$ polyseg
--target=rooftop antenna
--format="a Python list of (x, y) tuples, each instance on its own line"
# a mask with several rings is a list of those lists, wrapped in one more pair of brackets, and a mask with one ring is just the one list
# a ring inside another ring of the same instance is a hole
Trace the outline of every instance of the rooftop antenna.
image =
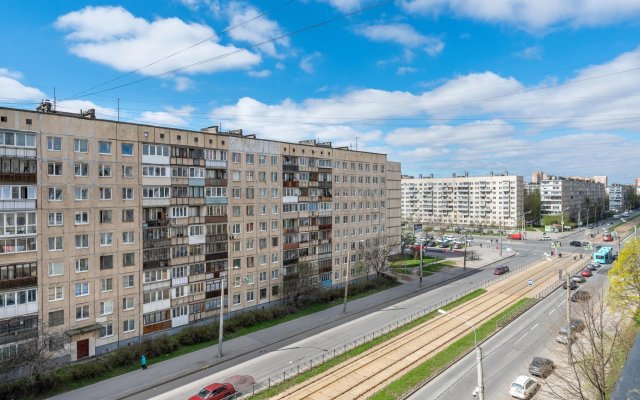
[(355, 149), (357, 152), (358, 148), (358, 138), (360, 137), (356, 136), (355, 139), (356, 140), (355, 143)]

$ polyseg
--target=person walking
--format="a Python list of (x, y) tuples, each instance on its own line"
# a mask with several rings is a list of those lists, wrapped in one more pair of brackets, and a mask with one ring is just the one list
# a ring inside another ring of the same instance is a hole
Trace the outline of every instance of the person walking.
[(147, 368), (147, 363), (146, 356), (143, 354), (141, 357), (141, 366), (143, 370), (146, 370)]

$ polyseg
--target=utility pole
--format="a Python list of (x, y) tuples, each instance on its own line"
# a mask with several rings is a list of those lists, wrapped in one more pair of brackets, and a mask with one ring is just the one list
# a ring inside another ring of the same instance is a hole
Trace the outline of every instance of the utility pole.
[(479, 400), (484, 400), (484, 388), (483, 377), (482, 356), (482, 352), (481, 347), (476, 347), (477, 363), (477, 384), (478, 396)]
[(503, 254), (502, 253), (503, 247), (502, 243), (504, 227), (504, 221), (502, 224), (502, 230), (500, 231), (500, 235), (499, 248), (500, 246), (499, 253), (499, 254), (501, 258)]
[[(224, 326), (223, 328), (224, 320), (224, 299), (225, 281), (223, 277), (221, 271), (221, 277), (220, 281), (221, 287), (220, 305), (219, 326), (219, 330), (218, 353), (218, 357), (221, 358), (223, 357), (222, 347), (223, 343), (223, 336)], [(225, 273), (226, 276), (226, 270)]]
[(423, 245), (421, 241), (419, 246), (420, 256), (420, 264), (419, 275), (419, 285), (420, 287), (422, 286), (422, 282), (423, 264)]
[(570, 275), (567, 270), (566, 274), (567, 292), (567, 300), (566, 298), (567, 305), (567, 309), (566, 311), (567, 315), (566, 320), (567, 318), (567, 343), (568, 361), (570, 368), (572, 365), (572, 348), (571, 350), (572, 342), (571, 315), (571, 286), (570, 288), (571, 279)]
[(345, 313), (346, 315), (347, 309), (348, 288), (349, 284), (349, 277), (350, 255), (351, 241), (349, 240), (348, 244), (347, 261), (347, 265), (346, 280), (344, 292), (343, 309), (343, 313)]
[(463, 268), (464, 271), (466, 271), (467, 255), (467, 245), (468, 247), (467, 235), (465, 231), (465, 236), (464, 251)]

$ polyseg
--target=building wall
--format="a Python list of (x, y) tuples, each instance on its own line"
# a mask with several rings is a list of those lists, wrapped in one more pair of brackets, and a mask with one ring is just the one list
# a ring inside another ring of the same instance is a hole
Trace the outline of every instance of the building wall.
[[(282, 301), (284, 277), (303, 262), (313, 267), (315, 282), (324, 286), (344, 283), (348, 264), (351, 278), (361, 277), (365, 250), (380, 243), (400, 243), (400, 164), (387, 161), (386, 155), (331, 147), (314, 141), (288, 143), (258, 139), (236, 132), (220, 133), (214, 128), (192, 131), (84, 118), (70, 114), (44, 113), (0, 108), (0, 132), (32, 132), (33, 146), (16, 153), (15, 146), (0, 146), (0, 154), (32, 160), (35, 170), (30, 173), (0, 175), (2, 185), (22, 184), (33, 198), (1, 200), (2, 212), (31, 212), (36, 219), (32, 252), (0, 253), (0, 269), (18, 263), (32, 263), (29, 277), (0, 276), (0, 292), (34, 289), (35, 300), (12, 308), (0, 308), (0, 326), (21, 325), (15, 318), (31, 318), (35, 324), (19, 338), (32, 339), (38, 327), (68, 338), (64, 349), (72, 360), (106, 352), (147, 335), (151, 336), (219, 317), (222, 302), (232, 313)], [(17, 341), (5, 339), (8, 345)]]
[(520, 225), (523, 213), (523, 180), (521, 176), (494, 176), (472, 177), (464, 176), (449, 178), (408, 178), (402, 179), (402, 218), (435, 225), (443, 224), (459, 226), (495, 226), (516, 227)]
[(586, 217), (587, 213), (600, 215), (604, 208), (605, 185), (590, 180), (580, 180), (560, 178), (554, 178), (541, 181), (541, 211), (542, 215), (559, 215), (563, 212), (569, 215), (575, 222)]

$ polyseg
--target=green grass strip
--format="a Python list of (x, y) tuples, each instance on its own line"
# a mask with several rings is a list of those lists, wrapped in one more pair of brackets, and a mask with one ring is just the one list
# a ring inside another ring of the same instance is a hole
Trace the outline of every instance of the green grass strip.
[[(467, 352), (475, 346), (474, 341), (474, 334), (472, 332), (456, 341), (397, 380), (388, 385), (369, 399), (372, 400), (377, 400), (400, 399), (408, 390), (408, 388), (414, 388), (429, 378), (442, 369), (446, 367), (459, 357)], [(487, 338), (496, 331), (496, 321), (500, 318), (521, 306), (530, 300), (525, 297), (498, 314), (477, 328), (477, 335), (479, 342)]]
[[(435, 310), (413, 321), (395, 329), (366, 343), (358, 346), (340, 355), (296, 376), (259, 393), (249, 398), (257, 400), (270, 398), (292, 387), (324, 372), (333, 367), (350, 359), (411, 329), (430, 320), (439, 315)], [(450, 310), (483, 294), (486, 293), (486, 289), (478, 289), (442, 307), (445, 310)]]
[[(420, 265), (420, 260), (418, 259), (409, 259), (407, 260), (395, 261), (390, 263), (390, 267), (395, 269), (396, 268), (412, 267), (416, 267)], [(423, 257), (423, 265), (432, 262), (437, 261), (441, 258), (431, 257)]]
[(428, 276), (434, 273), (439, 271), (444, 268), (452, 266), (455, 263), (447, 259), (447, 261), (440, 262), (428, 265), (428, 266), (423, 267), (423, 276)]

